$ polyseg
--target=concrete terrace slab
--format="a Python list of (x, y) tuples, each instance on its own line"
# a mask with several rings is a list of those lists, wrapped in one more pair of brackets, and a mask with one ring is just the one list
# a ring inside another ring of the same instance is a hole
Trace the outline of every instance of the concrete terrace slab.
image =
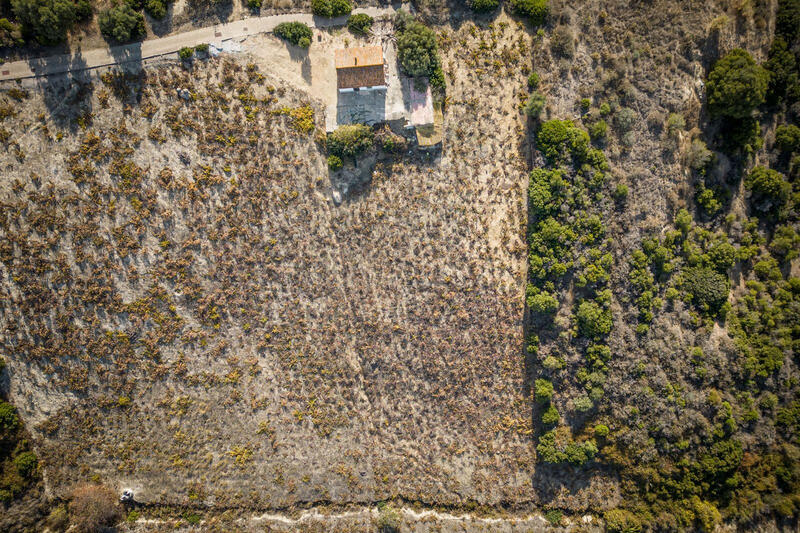
[(370, 90), (359, 90), (343, 92), (339, 92), (338, 96), (337, 113), (337, 125), (360, 123), (371, 125), (385, 120), (386, 116), (386, 89), (372, 89)]

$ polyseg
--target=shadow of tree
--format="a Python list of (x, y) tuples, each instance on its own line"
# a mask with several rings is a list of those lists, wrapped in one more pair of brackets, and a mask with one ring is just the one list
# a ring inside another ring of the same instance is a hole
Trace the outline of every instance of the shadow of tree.
[(45, 105), (54, 124), (61, 128), (67, 128), (73, 131), (79, 127), (78, 117), (91, 117), (93, 106), (91, 96), (93, 87), (88, 66), (80, 50), (76, 54), (29, 60), (30, 67), (40, 72), (55, 69), (57, 73), (38, 78), (37, 83), (42, 92)]

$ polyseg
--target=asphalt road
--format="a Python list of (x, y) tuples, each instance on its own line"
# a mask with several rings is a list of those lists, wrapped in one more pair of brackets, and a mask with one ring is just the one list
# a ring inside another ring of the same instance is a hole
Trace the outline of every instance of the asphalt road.
[[(347, 16), (329, 19), (308, 14), (282, 14), (244, 19), (168, 36), (125, 45), (81, 51), (71, 54), (35, 58), (7, 63), (0, 65), (0, 81), (39, 77), (102, 67), (129, 62), (137, 62), (150, 58), (173, 54), (183, 47), (193, 47), (200, 44), (218, 42), (229, 39), (237, 39), (261, 33), (271, 32), (279, 23), (294, 21), (303, 22), (313, 28), (319, 28), (346, 25)], [(375, 18), (396, 12), (392, 7), (357, 9), (352, 13), (366, 13)]]

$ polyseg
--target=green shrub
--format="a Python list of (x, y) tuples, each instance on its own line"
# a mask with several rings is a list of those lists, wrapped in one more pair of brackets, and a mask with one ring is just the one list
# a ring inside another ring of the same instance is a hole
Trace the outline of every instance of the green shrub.
[(542, 414), (541, 420), (544, 425), (551, 426), (557, 424), (560, 418), (559, 414), (557, 410), (554, 406), (550, 405)]
[(573, 406), (577, 412), (585, 412), (591, 410), (594, 406), (592, 400), (588, 396), (584, 395), (577, 398), (573, 401)]
[(581, 335), (588, 338), (598, 338), (607, 335), (611, 330), (613, 326), (613, 319), (610, 309), (601, 306), (593, 301), (587, 300), (580, 303), (576, 314), (577, 318), (578, 330)]
[(542, 168), (536, 168), (531, 172), (529, 180), (528, 196), (532, 215), (539, 218), (556, 213), (566, 199), (568, 184), (564, 177), (563, 171), (559, 170), (549, 170)]
[(375, 20), (370, 16), (364, 13), (351, 15), (348, 19), (347, 24), (348, 29), (353, 33), (359, 35), (366, 35), (370, 30)]
[(629, 511), (621, 509), (615, 509), (604, 512), (604, 517), (607, 533), (640, 533), (642, 529), (641, 521)]
[(311, 29), (304, 23), (300, 22), (285, 22), (277, 25), (274, 30), (275, 35), (293, 44), (302, 48), (309, 48), (313, 34)]
[(145, 12), (149, 15), (155, 19), (161, 19), (165, 17), (167, 12), (167, 5), (165, 0), (145, 0), (144, 7)]
[(671, 113), (667, 120), (667, 130), (669, 135), (674, 137), (680, 132), (684, 130), (686, 125), (683, 115), (675, 113)]
[(553, 314), (558, 308), (558, 301), (553, 294), (546, 291), (542, 291), (531, 284), (526, 287), (526, 303), (532, 312), (542, 314)]
[(405, 12), (399, 11), (395, 18), (398, 57), (402, 70), (407, 74), (414, 77), (427, 76), (432, 76), (440, 66), (436, 36), (434, 32)]
[(711, 266), (718, 271), (724, 273), (734, 265), (736, 258), (736, 251), (735, 247), (725, 240), (721, 240), (714, 243), (708, 251), (708, 256)]
[(725, 116), (735, 118), (744, 118), (750, 116), (753, 110), (764, 102), (767, 90), (768, 76), (767, 71), (755, 62), (748, 52), (741, 49), (734, 49), (716, 63), (708, 76), (706, 87), (708, 108), (711, 116)]
[(782, 152), (791, 153), (800, 150), (800, 128), (792, 124), (787, 125), (781, 125), (776, 129), (775, 138), (775, 144)]
[(474, 11), (480, 13), (485, 13), (493, 11), (499, 6), (499, 0), (468, 0), (467, 3), (470, 8)]
[(569, 120), (551, 120), (543, 123), (536, 134), (537, 146), (548, 161), (552, 164), (563, 162), (571, 155), (576, 163), (582, 163), (586, 158), (589, 148), (589, 135)]
[[(24, 33), (32, 35), (41, 45), (53, 45), (62, 42), (66, 39), (67, 32), (79, 18), (78, 5), (72, 0), (11, 0), (11, 8), (17, 20), (22, 26)], [(81, 9), (85, 10), (86, 6), (82, 5)], [(92, 8), (88, 5), (90, 14)]]
[(524, 108), (526, 115), (532, 118), (538, 118), (544, 108), (545, 104), (545, 98), (542, 94), (537, 91), (533, 92), (525, 103)]
[(551, 525), (556, 526), (560, 524), (563, 517), (562, 511), (555, 509), (550, 509), (545, 514), (545, 518)]
[(337, 17), (349, 14), (352, 10), (352, 6), (348, 0), (312, 0), (312, 11), (314, 15), (329, 18)]
[(713, 190), (705, 187), (705, 185), (701, 183), (697, 189), (696, 200), (706, 214), (713, 215), (719, 211), (722, 207), (721, 202), (716, 197)]
[(114, 41), (122, 43), (133, 40), (141, 36), (145, 35), (145, 29), (144, 18), (142, 14), (133, 10), (129, 4), (123, 2), (115, 6), (100, 12), (98, 16), (98, 23), (101, 33), (106, 37)]
[(540, 378), (535, 380), (534, 387), (534, 393), (536, 401), (540, 403), (548, 403), (551, 399), (554, 391), (552, 382), (546, 379)]
[(262, 6), (262, 0), (247, 0), (247, 4), (248, 8), (255, 11), (259, 10)]
[(330, 154), (337, 156), (341, 158), (348, 157), (354, 157), (362, 153), (373, 146), (374, 138), (374, 134), (372, 128), (363, 124), (353, 124), (340, 126), (328, 136), (327, 144)]
[(343, 166), (343, 161), (339, 156), (335, 155), (330, 155), (327, 159), (328, 166), (331, 171), (335, 171), (340, 170)]
[(627, 199), (629, 193), (629, 189), (627, 185), (623, 184), (618, 184), (612, 194), (613, 198), (617, 201), (621, 202)]
[(599, 110), (601, 116), (608, 116), (611, 112), (611, 108), (609, 104), (604, 102), (600, 105)]
[(200, 44), (195, 46), (194, 48), (196, 52), (207, 53), (208, 53), (209, 48), (209, 44), (207, 43), (202, 43)]
[(692, 225), (693, 219), (690, 213), (685, 208), (681, 208), (677, 214), (675, 219), (675, 223), (676, 227), (680, 230), (682, 234), (686, 235), (690, 229)]
[(398, 511), (391, 507), (385, 504), (381, 505), (379, 503), (379, 514), (376, 525), (379, 532), (382, 533), (394, 533), (398, 532), (401, 524), (401, 517)]
[(770, 252), (782, 261), (788, 261), (800, 256), (800, 237), (790, 225), (777, 227), (769, 246)]
[(607, 121), (600, 119), (590, 125), (588, 130), (591, 140), (597, 141), (605, 138), (607, 134), (608, 126)]
[(704, 267), (690, 267), (684, 271), (684, 287), (692, 296), (692, 301), (699, 309), (709, 312), (712, 316), (716, 314), (727, 300), (730, 287), (729, 280), (727, 276), (710, 268)]
[(22, 452), (14, 458), (14, 463), (20, 476), (27, 479), (32, 477), (36, 470), (38, 465), (38, 461), (36, 455), (31, 452)]
[(594, 434), (598, 436), (599, 437), (604, 437), (608, 435), (609, 433), (609, 427), (603, 424), (597, 424), (594, 428)]
[(769, 72), (768, 99), (772, 102), (778, 102), (785, 98), (788, 88), (797, 86), (797, 61), (785, 39), (776, 34), (768, 53), (768, 59), (764, 65), (765, 69)]
[(534, 72), (529, 75), (527, 80), (527, 84), (530, 89), (537, 89), (540, 83), (540, 76), (535, 72)]
[(765, 212), (777, 210), (785, 204), (789, 197), (791, 190), (791, 186), (778, 171), (760, 166), (756, 166), (750, 173), (745, 180), (745, 187), (751, 191), (751, 205), (758, 211)]
[(525, 17), (534, 25), (543, 25), (549, 12), (548, 0), (510, 0), (512, 11), (517, 15)]
[(178, 54), (180, 58), (180, 59), (185, 61), (190, 59), (194, 54), (194, 49), (190, 47), (184, 47), (179, 50)]
[(25, 43), (22, 34), (22, 29), (21, 25), (13, 23), (6, 18), (0, 18), (0, 48), (19, 46)]
[(596, 444), (593, 440), (588, 440), (581, 443), (571, 442), (565, 448), (564, 453), (567, 461), (575, 465), (583, 465), (592, 460), (598, 451)]
[(19, 425), (19, 419), (15, 408), (10, 404), (4, 401), (0, 400), (0, 437), (7, 435), (16, 430)]

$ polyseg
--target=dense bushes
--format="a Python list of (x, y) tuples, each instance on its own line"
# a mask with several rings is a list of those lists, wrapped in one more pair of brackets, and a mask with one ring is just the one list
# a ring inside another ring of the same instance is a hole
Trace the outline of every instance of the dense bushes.
[(494, 11), (499, 5), (499, 0), (468, 0), (467, 3), (470, 8), (474, 11), (480, 13), (484, 13)]
[(629, 511), (622, 509), (615, 509), (605, 512), (603, 517), (605, 521), (606, 529), (607, 533), (638, 533), (642, 531), (642, 525), (639, 519)]
[(189, 47), (182, 47), (178, 52), (179, 58), (182, 60), (186, 61), (190, 59), (191, 59), (194, 54), (194, 49)]
[(590, 338), (600, 338), (610, 333), (613, 326), (612, 314), (610, 309), (593, 301), (584, 301), (579, 304), (576, 314), (578, 332), (583, 336)]
[(395, 24), (397, 31), (397, 48), (398, 58), (403, 71), (412, 77), (433, 76), (436, 71), (441, 69), (436, 36), (433, 31), (403, 11), (399, 11), (395, 18)]
[(598, 451), (596, 444), (593, 440), (589, 440), (582, 442), (576, 442), (566, 439), (561, 443), (557, 435), (557, 430), (550, 430), (541, 436), (537, 445), (537, 453), (540, 460), (549, 463), (558, 463), (569, 462), (575, 465), (582, 465), (592, 460)]
[(0, 48), (7, 47), (11, 47), (23, 44), (24, 40), (22, 37), (22, 29), (20, 25), (11, 22), (5, 18), (0, 18)]
[(553, 393), (553, 385), (551, 381), (544, 379), (536, 379), (534, 386), (534, 395), (537, 402), (542, 403), (547, 403), (551, 400)]
[(57, 44), (65, 40), (67, 32), (76, 21), (90, 17), (92, 12), (91, 6), (87, 0), (80, 0), (76, 3), (72, 0), (11, 0), (11, 8), (16, 18), (22, 26), (23, 33), (33, 37), (40, 43), (46, 45)]
[(113, 7), (103, 11), (98, 16), (98, 24), (103, 35), (112, 40), (118, 42), (127, 42), (135, 39), (141, 36), (145, 35), (145, 29), (144, 18), (142, 14), (133, 10), (133, 9), (128, 3), (124, 2)]
[(548, 0), (511, 0), (511, 7), (513, 12), (518, 15), (528, 18), (531, 23), (535, 25), (540, 25), (544, 23), (549, 11)]
[(16, 430), (19, 425), (19, 419), (15, 408), (10, 404), (4, 401), (0, 400), (0, 441), (5, 440), (12, 432)]
[(778, 171), (760, 166), (757, 166), (750, 172), (745, 181), (745, 187), (751, 191), (751, 205), (758, 211), (767, 212), (779, 209), (785, 204), (791, 191), (791, 186)]
[(536, 136), (537, 146), (550, 164), (564, 163), (571, 155), (576, 165), (584, 162), (588, 154), (590, 141), (588, 133), (577, 126), (569, 120), (550, 120), (542, 124)]
[(340, 156), (334, 155), (330, 155), (327, 159), (328, 168), (332, 171), (336, 171), (340, 170), (343, 166), (343, 162)]
[(353, 124), (340, 126), (328, 136), (327, 143), (328, 150), (330, 154), (341, 158), (348, 157), (354, 157), (362, 153), (373, 146), (374, 140), (374, 134), (372, 130), (369, 126), (362, 124)]
[(775, 135), (775, 144), (782, 152), (789, 153), (800, 151), (800, 128), (792, 124), (778, 126)]
[(366, 35), (370, 30), (375, 20), (370, 16), (361, 12), (359, 14), (351, 15), (348, 20), (347, 25), (349, 30), (353, 33), (359, 35)]
[[(25, 492), (38, 477), (38, 460), (35, 454), (29, 450), (29, 443), (20, 419), (15, 408), (10, 404), (0, 399), (0, 506), (15, 499)], [(0, 373), (5, 362), (0, 357)]]
[(692, 302), (699, 308), (714, 315), (720, 310), (722, 306), (727, 300), (730, 289), (729, 281), (727, 276), (710, 268), (704, 267), (693, 267), (686, 269), (683, 281), (683, 285), (687, 292), (692, 295)]
[(706, 86), (708, 107), (710, 113), (714, 116), (723, 116), (741, 119), (750, 116), (753, 110), (764, 102), (767, 90), (768, 74), (766, 70), (759, 66), (747, 52), (741, 49), (734, 49), (716, 63), (709, 75)]
[(293, 44), (302, 48), (309, 48), (311, 41), (313, 35), (311, 29), (305, 24), (301, 22), (285, 22), (277, 25), (274, 30), (275, 35)]
[(312, 0), (312, 11), (314, 15), (331, 18), (349, 14), (352, 10), (352, 6), (348, 0)]
[(145, 12), (152, 17), (156, 19), (163, 19), (167, 12), (167, 0), (145, 0), (144, 7)]

